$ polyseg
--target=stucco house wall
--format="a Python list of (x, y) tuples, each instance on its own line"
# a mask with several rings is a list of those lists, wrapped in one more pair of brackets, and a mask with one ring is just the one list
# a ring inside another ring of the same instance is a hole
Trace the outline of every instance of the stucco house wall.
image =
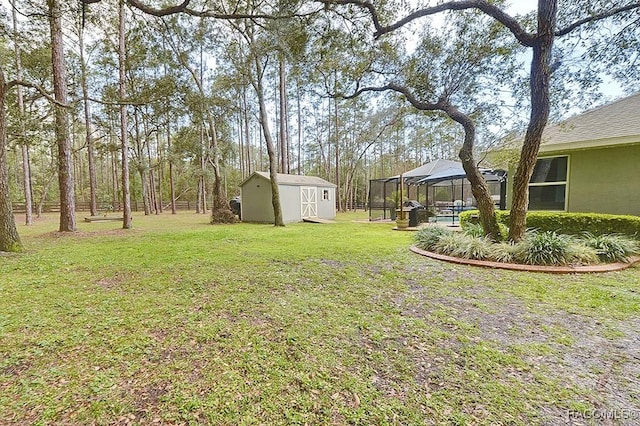
[[(566, 178), (565, 207), (559, 211), (640, 215), (640, 191), (638, 187), (640, 180), (640, 92), (635, 94), (568, 119), (558, 125), (550, 126), (545, 130), (538, 157), (538, 162), (564, 156), (568, 157)], [(513, 189), (509, 184), (507, 198), (509, 207), (512, 199)], [(532, 183), (530, 189), (537, 185)]]
[(570, 157), (567, 212), (587, 212), (640, 215), (640, 192), (638, 188), (640, 181), (640, 143), (638, 145), (575, 151), (567, 153)]

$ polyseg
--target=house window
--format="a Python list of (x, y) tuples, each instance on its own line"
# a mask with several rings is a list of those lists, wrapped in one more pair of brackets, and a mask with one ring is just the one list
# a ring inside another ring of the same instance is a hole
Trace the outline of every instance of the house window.
[(566, 210), (566, 201), (568, 166), (568, 156), (541, 158), (537, 160), (529, 185), (529, 210), (557, 210), (562, 211)]
[(322, 195), (322, 199), (325, 200), (330, 200), (330, 193), (328, 189), (324, 189)]

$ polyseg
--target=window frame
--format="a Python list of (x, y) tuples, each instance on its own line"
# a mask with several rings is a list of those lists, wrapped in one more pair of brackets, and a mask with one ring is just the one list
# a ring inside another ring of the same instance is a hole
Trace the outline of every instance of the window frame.
[(538, 161), (548, 159), (561, 158), (565, 157), (567, 159), (566, 166), (565, 181), (536, 182), (536, 183), (529, 182), (528, 186), (529, 190), (529, 199), (528, 201), (530, 206), (530, 188), (533, 187), (556, 186), (560, 186), (564, 185), (565, 190), (564, 197), (564, 205), (562, 210), (552, 209), (545, 210), (533, 209), (529, 208), (530, 210), (535, 211), (562, 212), (566, 212), (568, 207), (569, 193), (569, 181), (571, 158), (568, 154), (562, 155), (555, 155), (541, 156), (536, 159), (536, 166)]

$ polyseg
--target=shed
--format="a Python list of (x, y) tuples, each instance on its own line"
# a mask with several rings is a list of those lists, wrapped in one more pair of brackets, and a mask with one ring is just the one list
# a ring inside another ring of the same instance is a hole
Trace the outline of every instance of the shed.
[[(306, 218), (334, 219), (336, 215), (336, 204), (335, 197), (337, 186), (319, 177), (284, 174), (277, 174), (280, 200), (284, 223), (299, 222)], [(241, 216), (243, 221), (252, 222), (273, 223), (274, 218), (270, 180), (269, 172), (255, 172), (240, 184), (241, 196)]]
[(640, 177), (640, 92), (633, 95), (582, 113), (545, 129), (537, 161), (529, 186), (529, 209), (574, 212), (586, 212), (640, 215), (640, 193), (637, 188)]

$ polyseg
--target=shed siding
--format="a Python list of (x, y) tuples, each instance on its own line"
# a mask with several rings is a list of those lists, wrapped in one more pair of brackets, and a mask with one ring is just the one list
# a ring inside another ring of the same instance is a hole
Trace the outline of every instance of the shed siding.
[(270, 182), (256, 175), (244, 183), (241, 189), (241, 200), (242, 220), (246, 222), (259, 222), (274, 223), (274, 218), (271, 194)]
[(621, 147), (566, 152), (571, 158), (569, 174), (568, 199), (568, 212), (587, 212), (640, 215), (640, 192), (637, 185), (640, 181), (640, 144)]
[[(335, 219), (336, 211), (335, 188), (331, 187), (318, 187), (318, 217), (324, 219), (328, 219), (332, 220)], [(323, 191), (329, 191), (329, 199), (327, 200), (323, 199)]]
[(284, 223), (300, 222), (302, 220), (301, 213), (301, 207), (300, 188), (299, 186), (279, 185), (280, 198), (280, 202), (282, 209), (283, 219)]

